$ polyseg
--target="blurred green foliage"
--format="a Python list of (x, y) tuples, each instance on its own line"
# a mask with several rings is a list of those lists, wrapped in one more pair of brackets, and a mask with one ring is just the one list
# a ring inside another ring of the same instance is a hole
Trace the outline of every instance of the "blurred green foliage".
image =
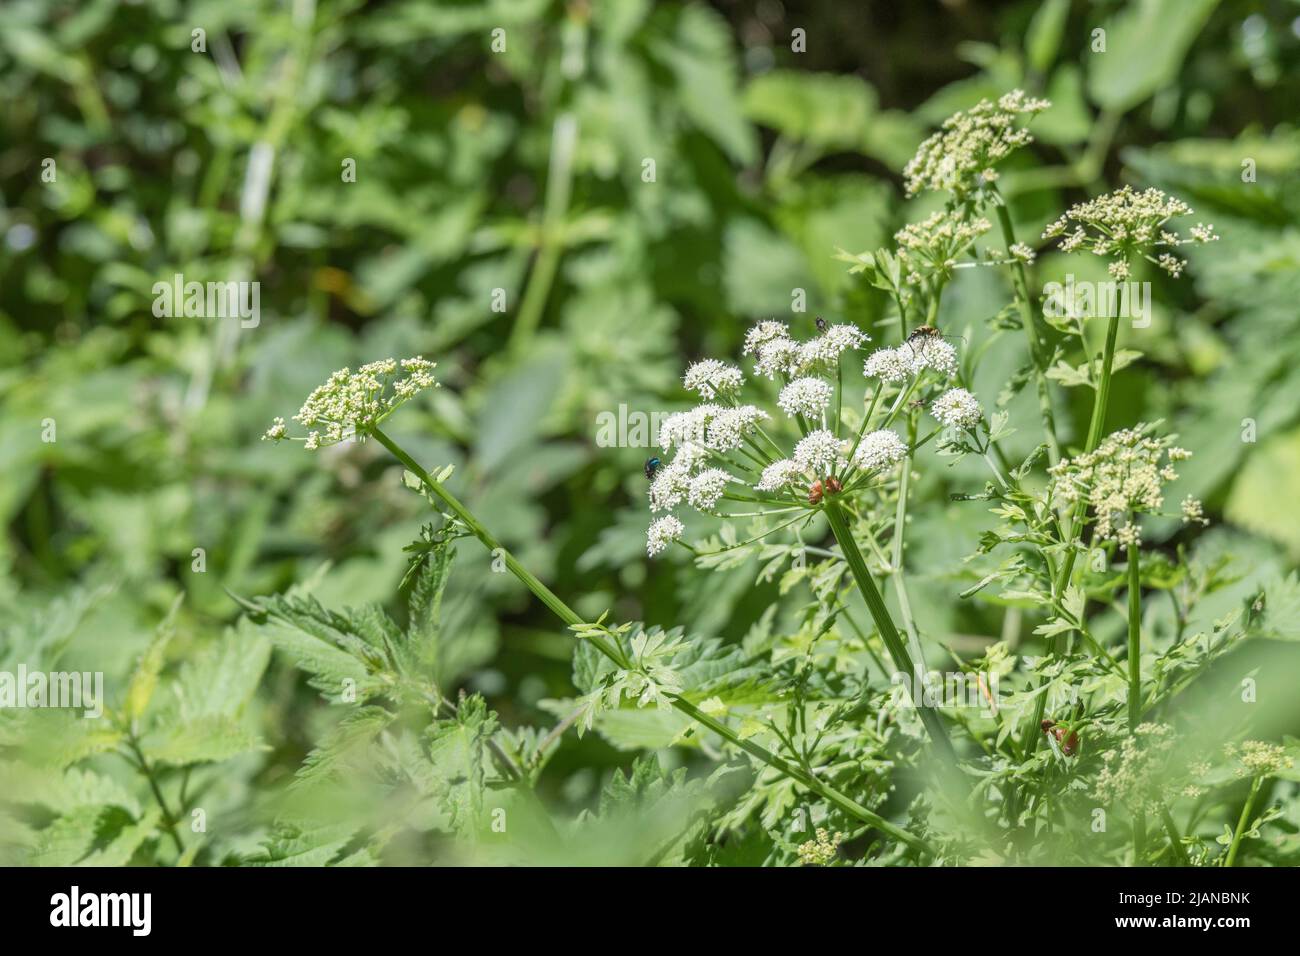
[[(271, 826), (271, 802), (322, 738), (379, 729), (324, 705), (235, 600), (296, 589), (334, 614), (375, 601), (390, 607), (428, 508), (372, 444), (340, 446), (320, 458), (278, 453), (257, 439), (333, 369), (392, 354), (435, 357), (444, 387), (394, 420), (393, 433), (421, 462), (456, 465), (456, 491), (523, 562), (584, 613), (672, 626), (734, 642), (786, 625), (799, 604), (752, 560), (703, 575), (677, 557), (650, 566), (644, 556), (644, 448), (598, 446), (599, 415), (684, 408), (677, 375), (689, 358), (734, 352), (750, 320), (835, 315), (876, 333), (887, 304), (834, 256), (878, 247), (934, 203), (903, 200), (899, 171), (929, 129), (953, 111), (1019, 86), (1055, 102), (1034, 128), (1038, 144), (1003, 175), (1020, 236), (1034, 237), (1068, 203), (1121, 182), (1159, 186), (1186, 199), (1224, 240), (1193, 255), (1188, 281), (1160, 281), (1152, 328), (1123, 330), (1120, 344), (1143, 350), (1142, 373), (1117, 380), (1113, 423), (1165, 418), (1195, 452), (1178, 487), (1204, 496), (1215, 526), (1197, 542), (1197, 560), (1232, 554), (1231, 579), (1197, 611), (1209, 620), (1268, 585), (1284, 600), (1300, 548), (1300, 265), (1300, 6), (1281, 0), (900, 4), (504, 0), (479, 2), (8, 0), (0, 11), (0, 511), (0, 662), (105, 672), (112, 706), (127, 706), (148, 649), (164, 698), (139, 697), (139, 743), (174, 801), (208, 808), (208, 838), (186, 846), (196, 861), (344, 858), (352, 833), (304, 842)], [(573, 640), (473, 543), (463, 545), (442, 601), (438, 679), (445, 694), (479, 693), (456, 706), (462, 732), (555, 725), (555, 702), (574, 697)], [(165, 858), (157, 807), (131, 766), (108, 755), (62, 774), (72, 760), (119, 745), (4, 714), (0, 747), (42, 755), (21, 799), (0, 814), (2, 857), (72, 863), (111, 846), (111, 863)], [(545, 802), (592, 818), (538, 859), (647, 862), (707, 795), (699, 774), (675, 788), (629, 751), (674, 740), (680, 726), (647, 730), (645, 720), (558, 742), (537, 782)], [(990, 518), (946, 497), (976, 474), (963, 464), (927, 483), (908, 548), (919, 624), (937, 642), (976, 656), (999, 634), (999, 609), (954, 597), (974, 579), (962, 560)], [(152, 285), (179, 272), (188, 279), (261, 281), (261, 323), (154, 317)], [(974, 269), (954, 283), (940, 323), (978, 347), (1008, 296), (998, 277)], [(742, 833), (726, 849), (696, 848), (697, 862), (758, 862), (788, 852), (741, 826), (750, 810), (719, 770), (706, 788)], [(1024, 358), (1005, 350), (984, 360), (976, 390), (994, 395)], [(1010, 407), (1029, 453), (1036, 407), (1022, 394)], [(698, 740), (662, 753), (660, 764), (703, 766)], [(388, 861), (426, 862), (440, 853), (438, 843), (392, 848)], [(1033, 269), (1036, 289), (1068, 268), (1050, 252)], [(660, 809), (629, 828), (617, 822), (636, 798)], [(1076, 442), (1088, 409), (1080, 397), (1062, 427)], [(472, 759), (453, 734), (445, 761)], [(106, 842), (104, 806), (123, 810)]]

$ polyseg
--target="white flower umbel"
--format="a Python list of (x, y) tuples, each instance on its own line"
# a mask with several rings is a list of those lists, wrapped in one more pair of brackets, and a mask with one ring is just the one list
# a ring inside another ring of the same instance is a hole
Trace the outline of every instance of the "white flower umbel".
[(696, 392), (706, 400), (712, 399), (718, 395), (735, 392), (743, 386), (744, 376), (739, 368), (715, 359), (707, 359), (692, 364), (687, 370), (683, 379), (684, 386), (687, 390)]
[(754, 368), (756, 373), (772, 379), (779, 375), (796, 374), (801, 366), (802, 356), (800, 344), (789, 338), (779, 337), (765, 342), (758, 347), (757, 358)]
[(853, 464), (864, 471), (874, 472), (902, 461), (907, 455), (907, 446), (896, 433), (888, 429), (880, 429), (864, 435), (853, 455)]
[(947, 390), (931, 403), (930, 412), (935, 419), (945, 426), (965, 429), (973, 427), (983, 418), (982, 410), (975, 396), (966, 389), (958, 387)]
[(774, 339), (789, 339), (789, 330), (787, 324), (777, 321), (769, 320), (758, 323), (749, 329), (746, 335), (742, 354), (747, 355), (752, 353), (757, 354), (762, 345)]
[(663, 421), (659, 429), (660, 447), (665, 453), (673, 448), (690, 444), (703, 445), (706, 440), (707, 424), (723, 410), (720, 406), (713, 404), (704, 404), (687, 411), (672, 413)]
[[(366, 364), (354, 372), (347, 368), (334, 372), (326, 383), (313, 390), (293, 419), (309, 430), (303, 441), (307, 451), (334, 444), (354, 436), (362, 438), (400, 406), (423, 391), (438, 386), (432, 374), (435, 364), (418, 356), (401, 360), (387, 359)], [(289, 439), (283, 419), (277, 418), (264, 435), (264, 440), (279, 441)]]
[(810, 377), (804, 377), (792, 381), (781, 390), (777, 404), (791, 417), (802, 415), (808, 418), (819, 419), (829, 405), (833, 392), (832, 386), (824, 380)]
[(958, 369), (956, 350), (950, 343), (936, 335), (915, 337), (899, 348), (900, 352), (909, 353), (913, 370), (918, 373), (926, 369), (932, 370), (946, 377), (950, 377), (956, 374)]
[(829, 327), (819, 336), (801, 344), (798, 362), (799, 370), (806, 370), (814, 367), (835, 368), (843, 352), (858, 349), (870, 338), (853, 324), (837, 324)]
[(781, 459), (764, 468), (759, 481), (755, 486), (755, 490), (762, 492), (773, 492), (781, 490), (789, 486), (801, 478), (806, 478), (804, 470), (799, 463), (791, 459)]
[(724, 493), (727, 483), (735, 480), (730, 474), (720, 468), (711, 468), (700, 472), (690, 482), (688, 497), (689, 504), (698, 510), (708, 512), (713, 510)]
[(769, 417), (767, 413), (752, 405), (744, 405), (739, 407), (721, 410), (707, 424), (705, 444), (709, 449), (720, 452), (732, 451), (741, 447), (748, 435), (755, 431), (759, 423)]
[(883, 382), (895, 383), (904, 381), (911, 377), (914, 370), (913, 362), (915, 355), (907, 345), (896, 348), (881, 348), (874, 351), (864, 362), (864, 375), (871, 378), (876, 378)]
[(659, 469), (651, 483), (648, 492), (652, 511), (665, 511), (677, 506), (689, 493), (691, 477), (691, 462), (680, 460), (680, 452), (679, 456)]
[(656, 519), (649, 527), (647, 534), (647, 553), (649, 557), (656, 557), (661, 553), (674, 541), (679, 539), (685, 530), (681, 521), (672, 515), (668, 515)]
[(797, 443), (793, 458), (803, 471), (821, 475), (828, 472), (841, 458), (842, 444), (833, 433), (824, 428), (811, 432)]
[[(1134, 428), (1117, 431), (1106, 437), (1093, 452), (1062, 460), (1050, 469), (1053, 493), (1068, 503), (1084, 499), (1096, 516), (1095, 539), (1114, 540), (1123, 545), (1140, 544), (1140, 533), (1134, 516), (1144, 513), (1158, 513), (1164, 502), (1163, 486), (1179, 477), (1172, 463), (1190, 458), (1190, 452), (1173, 445), (1171, 438), (1149, 437), (1150, 426), (1140, 425)], [(1183, 502), (1183, 514), (1199, 514), (1200, 502), (1190, 499)]]
[(905, 186), (908, 196), (914, 195), (924, 189), (947, 190), (960, 199), (997, 179), (997, 173), (993, 167), (1012, 152), (1032, 142), (1032, 136), (1016, 122), (1022, 116), (1031, 117), (1050, 106), (1049, 101), (1028, 97), (1018, 89), (1004, 95), (995, 104), (985, 99), (969, 110), (955, 114), (944, 122), (942, 131), (926, 139), (904, 169)]
[(1130, 262), (1142, 257), (1156, 264), (1175, 277), (1180, 276), (1184, 262), (1166, 251), (1185, 244), (1213, 242), (1217, 239), (1212, 226), (1197, 224), (1190, 229), (1191, 238), (1183, 238), (1167, 225), (1171, 219), (1192, 214), (1192, 209), (1186, 204), (1154, 187), (1140, 192), (1125, 186), (1113, 192), (1074, 206), (1043, 231), (1043, 238), (1059, 238), (1062, 251), (1071, 252), (1081, 249), (1110, 260), (1108, 269), (1112, 277), (1122, 281), (1130, 277)]

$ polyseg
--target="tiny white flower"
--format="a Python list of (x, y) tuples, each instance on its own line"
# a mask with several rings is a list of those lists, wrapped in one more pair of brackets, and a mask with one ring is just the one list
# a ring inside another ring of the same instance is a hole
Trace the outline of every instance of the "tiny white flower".
[(882, 429), (864, 435), (853, 455), (853, 465), (865, 471), (875, 471), (900, 462), (907, 456), (907, 447), (894, 431), (887, 429)]
[(932, 416), (942, 424), (949, 427), (966, 428), (972, 427), (982, 419), (982, 410), (975, 396), (964, 388), (953, 388), (946, 391), (933, 402), (930, 409)]
[(768, 492), (777, 491), (788, 486), (804, 475), (804, 469), (795, 461), (791, 459), (781, 459), (764, 468), (759, 481), (754, 488), (761, 492)]
[(696, 392), (706, 400), (714, 398), (718, 393), (727, 393), (739, 390), (745, 381), (740, 369), (715, 359), (707, 359), (692, 364), (686, 371), (683, 381), (685, 389)]
[(778, 404), (786, 414), (792, 417), (799, 415), (811, 418), (819, 418), (828, 407), (833, 391), (830, 384), (818, 378), (804, 377), (792, 381), (782, 389), (778, 399)]
[(655, 557), (666, 549), (671, 542), (679, 539), (685, 530), (681, 521), (674, 516), (668, 515), (656, 519), (649, 527), (647, 534), (647, 552), (649, 557)]
[(821, 474), (829, 471), (841, 457), (842, 444), (830, 430), (820, 429), (811, 432), (797, 443), (794, 454), (794, 460), (803, 471)]
[(906, 380), (913, 374), (912, 354), (906, 346), (898, 348), (881, 348), (874, 351), (864, 362), (864, 375), (871, 378), (876, 378), (884, 382), (896, 383)]
[(688, 494), (688, 500), (691, 506), (701, 511), (712, 511), (724, 493), (727, 483), (734, 480), (730, 474), (720, 468), (713, 468), (702, 471), (691, 479)]
[(285, 420), (281, 417), (275, 417), (273, 424), (263, 435), (263, 440), (280, 441), (286, 437), (286, 429)]

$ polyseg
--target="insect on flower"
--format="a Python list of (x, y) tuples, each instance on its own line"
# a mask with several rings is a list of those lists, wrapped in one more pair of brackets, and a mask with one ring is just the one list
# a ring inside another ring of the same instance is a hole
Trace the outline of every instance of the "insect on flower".
[(815, 324), (819, 332), (824, 333), (828, 330), (828, 325), (822, 317), (818, 316), (815, 319)]
[(1077, 752), (1079, 741), (1077, 732), (1061, 726), (1057, 726), (1054, 720), (1045, 719), (1039, 724), (1044, 733), (1050, 733), (1059, 743), (1062, 754), (1067, 757), (1072, 756)]
[(830, 475), (824, 480), (815, 480), (810, 487), (808, 493), (808, 500), (810, 504), (816, 505), (821, 502), (824, 494), (836, 494), (843, 490), (842, 483), (836, 478)]
[(644, 469), (645, 477), (650, 480), (654, 479), (655, 475), (662, 463), (660, 457), (649, 457), (644, 464)]

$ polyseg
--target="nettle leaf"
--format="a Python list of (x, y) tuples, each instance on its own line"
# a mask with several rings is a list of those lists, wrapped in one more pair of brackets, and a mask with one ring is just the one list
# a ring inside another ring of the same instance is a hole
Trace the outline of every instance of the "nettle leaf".
[(317, 867), (329, 865), (349, 843), (359, 827), (348, 823), (320, 826), (300, 823), (280, 822), (275, 827), (271, 836), (264, 841), (262, 852), (246, 860), (247, 865), (277, 867)]
[(385, 658), (360, 635), (368, 626), (354, 621), (350, 616), (327, 610), (311, 597), (280, 595), (262, 599), (253, 606), (258, 613), (266, 615), (261, 632), (293, 660), (296, 666), (312, 675), (309, 681), (331, 703), (343, 702), (346, 691), (355, 690), (356, 703), (391, 690), (393, 681), (384, 679)]
[(355, 755), (366, 750), (383, 731), (394, 722), (396, 715), (380, 707), (367, 705), (346, 716), (328, 732), (317, 747), (306, 758), (296, 774), (295, 787), (310, 785), (339, 779)]
[(434, 772), (433, 778), (441, 806), (448, 816), (448, 825), (467, 836), (476, 836), (483, 812), (487, 765), (490, 759), (486, 751), (490, 739), (497, 727), (497, 718), (480, 695), (472, 695), (461, 700), (453, 719), (434, 722), (426, 732), (427, 758)]
[(443, 542), (424, 554), (412, 585), (408, 602), (408, 623), (405, 638), (405, 646), (410, 666), (413, 670), (428, 673), (435, 682), (439, 675), (441, 620), (441, 604), (455, 552), (447, 543)]

